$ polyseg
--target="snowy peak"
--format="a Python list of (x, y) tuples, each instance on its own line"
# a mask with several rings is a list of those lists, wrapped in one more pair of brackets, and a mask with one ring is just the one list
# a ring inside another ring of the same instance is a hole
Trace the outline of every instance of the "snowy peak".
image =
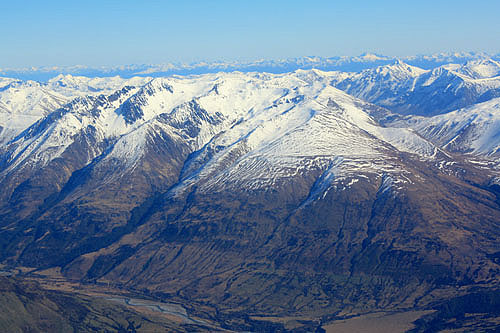
[(454, 152), (477, 154), (498, 159), (500, 156), (500, 142), (498, 138), (500, 137), (500, 98), (495, 98), (488, 101), (441, 115), (427, 118), (423, 117), (411, 117), (406, 120), (404, 124), (399, 124), (399, 126), (410, 126), (416, 131), (424, 137), (447, 150)]
[(64, 75), (59, 73), (59, 75), (51, 79), (44, 85), (49, 89), (71, 97), (76, 96), (104, 94), (111, 94), (113, 91), (118, 90), (125, 86), (142, 86), (152, 79), (148, 77), (134, 77), (129, 79), (125, 79), (118, 76), (101, 78), (98, 77), (92, 78), (81, 76), (75, 76), (68, 74)]
[(4, 91), (16, 85), (18, 86), (22, 84), (22, 81), (20, 80), (14, 79), (12, 78), (0, 77), (0, 92), (3, 91)]
[(466, 64), (450, 64), (427, 70), (412, 66), (398, 60), (391, 64), (378, 67), (349, 75), (338, 75), (332, 80), (332, 84), (348, 93), (365, 100), (387, 108), (396, 113), (422, 115), (433, 115), (443, 113), (484, 101), (500, 96), (500, 76), (495, 76), (500, 69), (498, 62), (490, 59), (483, 59), (466, 62)]
[[(41, 269), (58, 266), (70, 278), (98, 284), (116, 281), (119, 287), (187, 296), (197, 304), (221, 304), (266, 313), (273, 309), (282, 314), (304, 309), (303, 317), (320, 308), (322, 318), (307, 320), (303, 331), (317, 331), (319, 322), (331, 313), (357, 314), (371, 311), (369, 304), (382, 304), (385, 312), (416, 306), (442, 307), (433, 295), (449, 295), (452, 305), (467, 290), (478, 291), (472, 283), (497, 289), (500, 207), (498, 196), (500, 149), (500, 96), (470, 107), (479, 99), (495, 96), (496, 77), (475, 79), (457, 71), (461, 65), (427, 71), (393, 59), (384, 65), (355, 74), (302, 69), (282, 74), (233, 72), (145, 79), (95, 78), (61, 75), (46, 83), (4, 80), (0, 101), (9, 107), (0, 113), (0, 245), (4, 264)], [(258, 330), (269, 326), (254, 320), (248, 324), (221, 314), (221, 324), (207, 329)], [(26, 103), (35, 108), (57, 95), (62, 100), (40, 113), (20, 104)], [(368, 101), (408, 114), (427, 112), (427, 117), (397, 115)], [(250, 300), (241, 290), (255, 291), (255, 285), (263, 285)], [(452, 107), (454, 111), (434, 117), (428, 114), (445, 112)], [(399, 272), (412, 271), (411, 281)], [(274, 307), (277, 299), (290, 307)], [(293, 290), (282, 287), (291, 280)], [(320, 63), (322, 59), (308, 59), (309, 63)], [(16, 102), (20, 111), (11, 112)]]
[(358, 73), (353, 73), (348, 76), (339, 75), (332, 80), (332, 84), (336, 87), (348, 93), (364, 100), (378, 104), (385, 107), (389, 107), (397, 103), (396, 99), (407, 91), (411, 91), (415, 85), (417, 79), (428, 71), (407, 64), (397, 59), (393, 64), (381, 66), (372, 69), (368, 69)]
[(468, 76), (474, 79), (482, 79), (491, 78), (495, 77), (500, 76), (500, 63), (492, 59), (482, 59), (480, 60), (473, 60), (468, 62), (457, 69), (457, 72)]
[(390, 76), (397, 79), (412, 78), (416, 77), (425, 73), (429, 71), (422, 69), (418, 67), (412, 66), (404, 62), (400, 59), (396, 59), (392, 64), (378, 67), (371, 72), (385, 76)]
[[(263, 59), (244, 62), (232, 61), (228, 62), (222, 61), (190, 63), (177, 63), (151, 64), (93, 68), (84, 66), (49, 67), (18, 69), (0, 69), (0, 75), (16, 77), (26, 79), (47, 80), (61, 73), (70, 74), (76, 76), (86, 75), (84, 76), (105, 77), (118, 76), (130, 78), (136, 76), (147, 76), (162, 77), (176, 75), (206, 74), (210, 73), (240, 71), (245, 73), (257, 71), (262, 72), (268, 72), (277, 74), (294, 71), (298, 69), (310, 69), (314, 68), (329, 71), (337, 71), (358, 72), (365, 69), (374, 68), (378, 66), (391, 63), (398, 58), (371, 53), (364, 53), (358, 56), (345, 56), (323, 57), (312, 56), (298, 58), (274, 60), (267, 60)], [(404, 62), (425, 69), (432, 69), (450, 63), (463, 64), (467, 61), (488, 57), (485, 53), (464, 52), (460, 53), (454, 52), (429, 55), (410, 56), (402, 58)]]
[(0, 143), (6, 143), (38, 120), (56, 110), (77, 97), (86, 98), (87, 96), (110, 95), (119, 90), (125, 87), (131, 87), (142, 86), (151, 80), (150, 78), (140, 77), (136, 77), (129, 79), (124, 79), (119, 77), (101, 78), (91, 78), (68, 75), (58, 75), (46, 83), (42, 83), (35, 81), (26, 81), (4, 78), (0, 79)]
[(355, 58), (358, 59), (362, 61), (372, 62), (384, 60), (390, 60), (390, 58), (382, 55), (380, 55), (373, 53), (371, 53), (367, 52), (362, 54), (358, 57)]
[(108, 163), (120, 163), (129, 168), (136, 166), (147, 151), (155, 151), (150, 145), (159, 141), (179, 144), (199, 157), (185, 165), (197, 165), (194, 169), (186, 168), (184, 175), (186, 182), (180, 188), (199, 181), (206, 189), (233, 183), (246, 188), (260, 188), (280, 179), (288, 179), (293, 176), (289, 169), (325, 168), (340, 156), (345, 163), (337, 167), (337, 175), (359, 171), (360, 164), (369, 165), (371, 160), (377, 161), (371, 168), (364, 167), (364, 172), (390, 172), (401, 169), (393, 157), (403, 152), (415, 154), (420, 158), (429, 159), (435, 154), (435, 147), (412, 132), (405, 129), (381, 127), (366, 110), (374, 107), (329, 85), (331, 75), (313, 70), (279, 75), (255, 73), (251, 74), (236, 73), (155, 79), (141, 87), (125, 87), (110, 95), (101, 95), (75, 99), (58, 111), (41, 120), (9, 144), (6, 160), (9, 164), (6, 170), (10, 172), (25, 165), (31, 168), (47, 166), (53, 160), (64, 155), (78, 138), (91, 136), (89, 141), (100, 147), (111, 146), (88, 153), (88, 163), (99, 154), (109, 154), (101, 161)]
[[(400, 169), (392, 159), (400, 153), (410, 153), (424, 160), (435, 158), (438, 147), (445, 147), (433, 137), (423, 135), (435, 144), (423, 138), (412, 129), (382, 127), (371, 115), (381, 109), (348, 94), (397, 110), (401, 107), (413, 107), (428, 110), (442, 110), (451, 105), (447, 100), (438, 100), (446, 97), (452, 102), (472, 102), (459, 100), (463, 96), (470, 97), (469, 88), (479, 95), (479, 84), (475, 85), (451, 69), (442, 67), (429, 71), (412, 66), (396, 59), (393, 63), (357, 73), (324, 72), (316, 69), (280, 74), (235, 72), (150, 79), (90, 78), (62, 75), (45, 84), (33, 82), (23, 83), (41, 91), (74, 91), (82, 96), (58, 106), (59, 111), (48, 115), (22, 134), (11, 132), (10, 138), (14, 138), (7, 147), (8, 171), (24, 164), (34, 166), (46, 165), (63, 154), (79, 138), (92, 133), (92, 141), (109, 148), (88, 154), (90, 160), (105, 151), (116, 161), (131, 166), (141, 159), (152, 139), (181, 143), (183, 148), (204, 158), (187, 163), (198, 167), (184, 174), (187, 182), (203, 180), (208, 187), (215, 186), (211, 179), (219, 174), (218, 182), (236, 177), (245, 169), (245, 174), (263, 181), (257, 182), (247, 178), (242, 186), (259, 187), (274, 181), (265, 175), (284, 176), (288, 167), (305, 168), (307, 164), (323, 170), (335, 158), (341, 157), (344, 162), (337, 167), (339, 173), (348, 173), (358, 169), (359, 162), (378, 160), (370, 170), (374, 173)], [(84, 93), (94, 88), (92, 95)]]
[[(443, 66), (434, 69), (425, 73), (418, 78), (418, 84), (423, 87), (434, 86), (432, 85), (439, 86), (446, 86), (453, 82), (456, 83), (462, 83), (467, 79), (462, 76), (451, 70), (447, 66)], [(456, 84), (453, 85), (455, 88)]]

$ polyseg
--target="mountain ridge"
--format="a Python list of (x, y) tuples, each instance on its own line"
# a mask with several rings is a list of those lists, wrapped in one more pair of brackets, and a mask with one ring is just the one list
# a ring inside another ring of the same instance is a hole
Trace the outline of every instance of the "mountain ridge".
[[(478, 104), (473, 98), (465, 108), (433, 116), (405, 115), (358, 98), (334, 86), (348, 79), (375, 76), (380, 94), (367, 93), (366, 97), (405, 96), (419, 83), (439, 94), (442, 86), (432, 83), (450, 78), (462, 84), (465, 74), (453, 72), (458, 68), (473, 68), (478, 62), (424, 71), (399, 61), (360, 73), (329, 72), (313, 69), (280, 74), (235, 72), (145, 79), (90, 79), (61, 76), (47, 85), (79, 96), (43, 115), (0, 145), (0, 262), (7, 267), (58, 268), (66, 278), (88, 284), (113, 284), (148, 295), (206, 304), (233, 321), (251, 322), (242, 315), (310, 316), (319, 321), (377, 311), (429, 310), (478, 291), (497, 291), (500, 268), (498, 260), (498, 222), (500, 218), (497, 155), (481, 149), (462, 151), (447, 144), (458, 134), (463, 135), (461, 147), (476, 140), (495, 141), (496, 98)], [(460, 128), (475, 121), (481, 129), (492, 127), (485, 137), (469, 136)], [(451, 108), (462, 95), (454, 95), (441, 106)]]
[[(480, 102), (488, 100), (500, 94), (500, 67), (499, 63), (491, 59), (489, 60), (470, 61), (462, 65), (450, 64), (438, 67), (431, 70), (423, 70), (406, 64), (398, 60), (392, 64), (382, 66), (352, 74), (333, 76), (331, 84), (355, 96), (389, 109), (396, 113), (429, 116), (445, 113)], [(477, 73), (477, 68), (486, 64), (489, 75)]]

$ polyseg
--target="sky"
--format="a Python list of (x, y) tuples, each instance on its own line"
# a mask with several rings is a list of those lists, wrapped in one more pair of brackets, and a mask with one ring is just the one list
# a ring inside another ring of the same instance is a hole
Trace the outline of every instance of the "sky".
[(175, 1), (137, 0), (94, 0), (54, 1), (2, 0), (0, 4), (0, 68), (17, 68), (37, 66), (67, 66), (76, 65), (99, 66), (115, 66), (133, 64), (187, 63), (202, 61), (247, 61), (261, 59), (285, 59), (306, 56), (352, 56), (370, 52), (391, 56), (403, 56), (455, 51), (476, 51), (494, 54), (500, 53), (500, 0), (453, 1), (445, 0), (394, 1), (390, 0), (331, 0), (327, 1), (317, 0), (300, 1), (292, 0), (213, 1), (179, 0)]

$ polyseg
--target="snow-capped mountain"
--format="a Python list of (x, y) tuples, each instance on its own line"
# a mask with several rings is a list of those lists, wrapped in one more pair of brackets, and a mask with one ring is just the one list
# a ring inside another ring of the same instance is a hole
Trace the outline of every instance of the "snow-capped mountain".
[[(264, 59), (252, 61), (225, 61), (182, 63), (148, 64), (141, 64), (111, 67), (92, 67), (80, 65), (76, 66), (58, 66), (17, 69), (0, 68), (0, 76), (13, 77), (25, 80), (32, 80), (45, 81), (61, 73), (78, 76), (97, 77), (107, 77), (118, 76), (130, 78), (136, 76), (148, 76), (159, 77), (175, 75), (186, 75), (236, 71), (249, 72), (253, 71), (275, 73), (284, 73), (302, 69), (306, 70), (315, 68), (326, 71), (339, 71), (358, 72), (362, 70), (390, 64), (397, 60), (397, 57), (386, 56), (368, 52), (357, 56), (318, 57), (314, 56), (297, 58), (273, 60)], [(498, 60), (498, 55), (494, 56), (475, 52), (452, 52), (427, 55), (400, 57), (401, 60), (410, 65), (426, 69), (433, 69), (446, 64), (463, 64), (468, 61), (491, 58)]]
[(44, 86), (51, 90), (66, 96), (82, 96), (102, 94), (108, 95), (126, 86), (142, 86), (152, 79), (149, 77), (134, 77), (127, 79), (122, 78), (118, 76), (110, 77), (92, 77), (65, 75), (59, 74), (46, 82)]
[(452, 64), (445, 66), (445, 68), (473, 79), (485, 79), (492, 78), (500, 76), (500, 63), (492, 59), (481, 59), (477, 60), (471, 60), (464, 64), (460, 65), (456, 64)]
[(393, 63), (394, 64), (379, 67), (348, 75), (344, 74), (333, 78), (332, 84), (338, 88), (356, 97), (382, 105), (386, 107), (390, 107), (399, 103), (399, 99), (407, 92), (413, 90), (417, 80), (422, 75), (428, 71), (403, 63), (400, 59)]
[(497, 160), (500, 156), (500, 98), (495, 98), (485, 102), (473, 105), (472, 106), (432, 117), (421, 117), (413, 116), (393, 123), (392, 125), (408, 127), (412, 128), (421, 135), (444, 149), (449, 151), (479, 155), (485, 156)]
[(484, 59), (495, 58), (499, 55), (493, 55), (482, 52), (441, 52), (443, 53), (430, 54), (426, 54), (410, 56), (405, 57), (401, 58), (404, 62), (412, 65), (418, 67), (429, 70), (445, 65), (450, 64), (464, 64), (469, 61), (472, 61)]
[(392, 64), (366, 70), (348, 75), (340, 75), (332, 80), (332, 85), (355, 96), (389, 109), (394, 112), (402, 114), (431, 115), (445, 113), (459, 108), (464, 107), (496, 97), (500, 94), (500, 80), (498, 62), (491, 60), (470, 61), (463, 65), (449, 64), (430, 70), (424, 70), (406, 64), (399, 60)]
[[(410, 308), (429, 309), (481, 288), (487, 293), (498, 287), (500, 272), (498, 250), (500, 205), (497, 199), (499, 172), (490, 158), (498, 158), (498, 98), (493, 98), (498, 85), (494, 61), (469, 62), (426, 70), (398, 61), (357, 73), (302, 70), (281, 74), (235, 72), (153, 78), (92, 78), (59, 76), (45, 83), (3, 79), (0, 100), (6, 106), (2, 111), (23, 126), (4, 126), (11, 131), (0, 144), (0, 258), (2, 265), (60, 272), (63, 276), (86, 283), (101, 283), (161, 297), (169, 295), (180, 301), (204, 303), (222, 313), (309, 315), (320, 317), (338, 313), (363, 313), (373, 311), (399, 311)], [(484, 97), (488, 101), (433, 117), (396, 115), (382, 106), (404, 113), (437, 113), (463, 103), (475, 103)], [(368, 53), (363, 61), (387, 61)]]
[(3, 79), (1, 83), (0, 94), (0, 144), (9, 140), (43, 116), (48, 114), (71, 100), (67, 97), (44, 87), (40, 83), (33, 81), (29, 81), (25, 82), (16, 80), (7, 80)]
[(78, 96), (83, 96), (103, 94), (110, 94), (119, 89), (126, 86), (142, 86), (151, 79), (140, 77), (128, 79), (123, 79), (118, 77), (98, 78), (74, 77), (70, 75), (59, 75), (44, 83), (33, 81), (26, 81), (4, 78), (0, 79), (0, 143), (5, 143), (17, 135), (44, 116), (61, 107)]
[[(126, 87), (108, 96), (102, 95), (79, 98), (41, 119), (10, 142), (5, 149), (2, 175), (6, 177), (17, 169), (23, 169), (24, 175), (28, 176), (27, 168), (38, 170), (64, 155), (81, 138), (94, 143), (87, 146), (85, 165), (104, 153), (98, 163), (106, 163), (111, 158), (132, 168), (147, 150), (148, 139), (157, 136), (164, 136), (188, 146), (191, 152), (198, 151), (197, 156), (188, 162), (182, 176), (190, 184), (195, 179), (208, 179), (216, 183), (219, 176), (227, 180), (225, 185), (245, 182), (247, 186), (266, 186), (276, 181), (276, 177), (293, 177), (289, 169), (324, 169), (335, 161), (337, 174), (358, 169), (358, 164), (370, 163), (375, 170), (388, 172), (400, 168), (390, 163), (390, 156), (401, 151), (416, 153), (425, 158), (436, 155), (436, 147), (404, 128), (385, 128), (377, 124), (364, 109), (372, 107), (330, 86), (328, 74), (317, 71), (299, 71), (284, 75), (231, 73), (184, 78), (155, 79), (141, 87)], [(223, 170), (229, 157), (239, 156), (232, 169)], [(364, 167), (364, 173), (372, 170)], [(232, 179), (231, 175), (237, 175), (238, 179)]]

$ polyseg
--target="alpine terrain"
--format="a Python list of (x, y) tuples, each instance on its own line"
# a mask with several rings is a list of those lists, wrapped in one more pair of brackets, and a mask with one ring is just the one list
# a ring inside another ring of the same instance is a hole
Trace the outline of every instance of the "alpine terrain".
[[(65, 330), (127, 330), (334, 331), (339, 323), (368, 316), (407, 315), (405, 330), (421, 331), (457, 330), (490, 331), (500, 328), (500, 62), (479, 56), (459, 63), (441, 63), (418, 68), (418, 59), (396, 60), (376, 57), (372, 65), (355, 72), (302, 69), (281, 73), (234, 71), (178, 76), (88, 77), (60, 75), (45, 82), (0, 78), (0, 262), (2, 271), (0, 309), (15, 301), (20, 311), (46, 313), (45, 323), (31, 314), (27, 322), (0, 318), (0, 327), (46, 331), (55, 320)], [(97, 314), (109, 313), (108, 320)]]

